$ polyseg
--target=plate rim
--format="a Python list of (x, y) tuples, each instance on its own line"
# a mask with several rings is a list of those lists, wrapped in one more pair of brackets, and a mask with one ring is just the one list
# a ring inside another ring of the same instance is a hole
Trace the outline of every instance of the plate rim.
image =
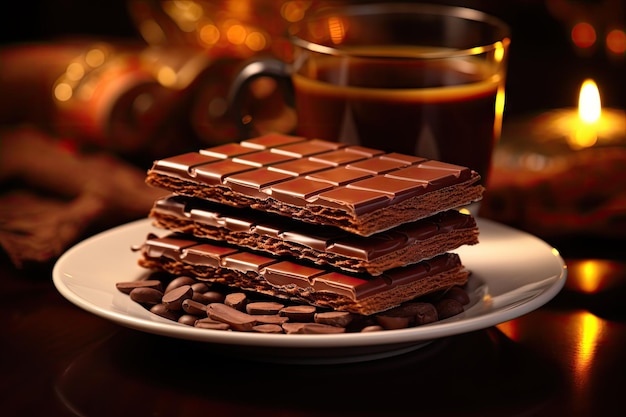
[[(269, 334), (203, 329), (199, 329), (162, 318), (155, 315), (154, 319), (148, 320), (108, 309), (92, 303), (72, 291), (64, 280), (66, 264), (81, 252), (100, 241), (110, 239), (119, 234), (143, 230), (141, 240), (151, 231), (156, 232), (163, 231), (152, 226), (149, 218), (143, 218), (111, 228), (89, 237), (71, 247), (59, 257), (52, 270), (53, 282), (58, 292), (67, 300), (83, 310), (126, 327), (154, 334), (188, 340), (225, 345), (256, 346), (284, 348), (336, 348), (393, 345), (412, 343), (418, 344), (441, 338), (483, 329), (523, 316), (547, 303), (561, 291), (567, 279), (567, 265), (555, 248), (539, 238), (526, 232), (487, 219), (475, 218), (480, 227), (498, 228), (506, 232), (533, 239), (534, 243), (544, 245), (546, 250), (551, 250), (555, 261), (554, 267), (558, 267), (559, 273), (545, 278), (553, 282), (536, 295), (507, 309), (489, 310), (484, 314), (467, 318), (460, 315), (428, 325), (403, 329), (374, 332), (310, 335), (299, 335)], [(118, 290), (112, 285), (111, 296), (115, 296)], [(133, 243), (129, 242), (129, 251)]]

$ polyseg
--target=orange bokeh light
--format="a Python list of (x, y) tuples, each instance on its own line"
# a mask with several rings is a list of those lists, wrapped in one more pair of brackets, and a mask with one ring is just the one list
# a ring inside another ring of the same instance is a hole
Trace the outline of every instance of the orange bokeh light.
[(606, 37), (606, 45), (609, 51), (617, 55), (624, 54), (626, 51), (626, 34), (623, 30), (617, 29), (609, 31)]
[(596, 32), (594, 28), (590, 23), (584, 22), (579, 22), (572, 27), (571, 34), (571, 38), (573, 42), (577, 47), (582, 48), (588, 48), (594, 45), (597, 39)]

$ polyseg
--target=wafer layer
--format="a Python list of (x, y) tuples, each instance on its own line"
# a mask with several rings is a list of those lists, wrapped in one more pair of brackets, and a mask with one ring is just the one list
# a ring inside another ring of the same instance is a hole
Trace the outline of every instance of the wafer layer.
[(279, 256), (286, 256), (310, 261), (322, 266), (327, 265), (352, 272), (364, 272), (374, 275), (379, 275), (386, 270), (420, 261), (457, 248), (463, 245), (472, 245), (478, 243), (478, 229), (472, 216), (451, 210), (414, 222), (406, 223), (395, 228), (366, 237), (351, 234), (337, 228), (326, 226), (317, 226), (258, 211), (234, 208), (193, 198), (175, 195), (156, 201), (150, 213), (155, 226), (169, 230), (193, 235), (197, 237), (225, 242), (234, 245)]
[(363, 274), (351, 274), (320, 268), (312, 265), (246, 251), (236, 247), (216, 245), (182, 235), (170, 235), (161, 238), (150, 235), (142, 247), (139, 263), (143, 267), (162, 270), (178, 275), (189, 274), (206, 281), (217, 282), (241, 289), (299, 301), (318, 306), (367, 315), (387, 310), (417, 297), (466, 283), (469, 274), (456, 254), (448, 253), (408, 266), (389, 270), (378, 276)]

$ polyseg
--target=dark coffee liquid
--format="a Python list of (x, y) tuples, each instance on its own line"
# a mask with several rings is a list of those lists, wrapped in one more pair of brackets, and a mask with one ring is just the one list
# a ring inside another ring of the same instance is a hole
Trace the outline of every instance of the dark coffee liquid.
[(382, 61), (343, 60), (341, 67), (337, 63), (338, 59), (333, 58), (333, 64), (312, 66), (293, 76), (298, 117), (298, 133), (305, 136), (333, 140), (380, 149), (423, 156), (469, 167), (479, 172), (485, 179), (488, 174), (493, 145), (498, 130), (495, 107), (498, 83), (494, 76), (485, 82), (486, 75), (479, 73), (480, 67), (465, 60), (444, 64), (440, 61), (421, 63), (398, 59)]

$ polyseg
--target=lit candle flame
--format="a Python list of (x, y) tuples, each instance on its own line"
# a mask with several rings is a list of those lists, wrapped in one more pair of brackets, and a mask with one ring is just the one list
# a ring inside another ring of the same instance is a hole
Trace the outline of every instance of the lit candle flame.
[(599, 91), (595, 81), (588, 79), (583, 82), (580, 90), (578, 112), (579, 119), (577, 128), (574, 130), (573, 135), (569, 138), (570, 146), (575, 149), (587, 148), (596, 145), (598, 138), (597, 131), (601, 117), (601, 103)]
[(626, 111), (602, 106), (598, 85), (591, 79), (586, 79), (580, 86), (578, 108), (571, 107), (554, 110), (538, 119), (533, 126), (533, 132), (538, 140), (552, 143), (559, 147), (564, 140), (569, 150), (577, 151), (596, 146), (604, 146), (618, 144), (622, 147), (626, 142)]
[(591, 79), (587, 79), (583, 83), (580, 91), (578, 113), (582, 121), (590, 124), (595, 123), (601, 118), (601, 101), (598, 88), (595, 82)]

